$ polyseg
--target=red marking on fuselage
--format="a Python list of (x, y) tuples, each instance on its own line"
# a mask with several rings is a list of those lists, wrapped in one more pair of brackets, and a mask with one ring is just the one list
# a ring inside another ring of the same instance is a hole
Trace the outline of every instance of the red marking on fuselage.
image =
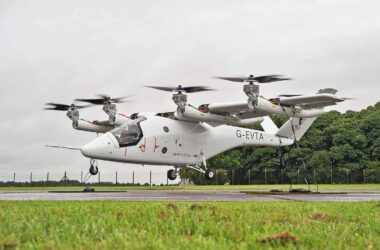
[(144, 143), (139, 146), (139, 147), (141, 151), (141, 152), (145, 152), (146, 148), (146, 138), (144, 138)]
[(156, 152), (156, 149), (159, 148), (159, 145), (157, 145), (157, 137), (154, 137), (154, 152)]

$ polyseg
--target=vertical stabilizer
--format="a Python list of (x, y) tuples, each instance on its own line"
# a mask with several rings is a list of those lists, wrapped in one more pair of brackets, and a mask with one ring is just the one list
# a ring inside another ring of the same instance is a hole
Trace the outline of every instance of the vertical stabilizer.
[(309, 129), (314, 122), (317, 118), (318, 117), (313, 117), (311, 118), (291, 118), (280, 128), (276, 134), (277, 136), (292, 139), (296, 139), (294, 140), (299, 141)]
[(276, 134), (279, 130), (279, 129), (269, 116), (266, 116), (262, 122), (261, 121), (261, 126), (266, 133), (272, 134)]

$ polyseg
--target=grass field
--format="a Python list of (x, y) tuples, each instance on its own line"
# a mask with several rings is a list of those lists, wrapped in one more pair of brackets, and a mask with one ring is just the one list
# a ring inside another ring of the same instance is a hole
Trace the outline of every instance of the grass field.
[[(206, 186), (190, 185), (181, 185), (177, 186), (155, 186), (151, 187), (143, 186), (95, 186), (96, 191), (116, 191), (139, 190), (144, 190), (148, 189), (155, 190), (165, 190), (188, 191), (269, 191), (274, 189), (279, 190), (288, 191), (290, 186), (288, 185), (210, 185)], [(380, 192), (380, 184), (353, 184), (349, 185), (344, 184), (340, 185), (318, 185), (318, 190), (321, 192)], [(83, 186), (71, 186), (49, 187), (40, 186), (42, 187), (0, 187), (0, 192), (28, 192), (51, 191), (63, 190), (66, 191), (78, 191), (83, 190)], [(292, 188), (302, 188), (307, 189), (308, 185), (293, 185)], [(311, 191), (317, 191), (317, 186), (315, 185), (310, 185)]]
[(248, 202), (234, 203), (230, 202), (198, 203), (179, 202), (175, 203), (161, 202), (120, 202), (114, 201), (74, 202), (4, 202), (0, 203), (0, 249), (262, 249), (380, 249), (380, 204), (375, 202), (361, 203), (315, 203), (293, 202)]

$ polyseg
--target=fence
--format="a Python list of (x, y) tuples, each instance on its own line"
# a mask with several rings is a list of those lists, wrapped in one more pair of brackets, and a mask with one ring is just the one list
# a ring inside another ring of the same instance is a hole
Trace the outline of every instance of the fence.
[[(306, 170), (299, 168), (292, 171), (287, 171), (279, 169), (264, 168), (260, 170), (254, 169), (238, 169), (229, 170), (216, 169), (216, 176), (214, 180), (206, 181), (202, 174), (198, 175), (198, 179), (182, 180), (185, 183), (206, 184), (224, 184), (228, 183), (232, 185), (251, 184), (303, 184), (307, 183), (332, 184), (355, 184), (380, 183), (380, 169), (365, 169), (353, 171), (341, 168), (332, 168), (328, 173), (315, 170)], [(67, 171), (63, 173), (58, 173), (46, 172), (45, 174), (27, 173), (20, 173), (14, 172), (7, 175), (0, 175), (0, 185), (8, 185), (11, 183), (30, 183), (52, 185), (63, 185), (67, 184), (74, 185), (78, 185), (86, 183), (99, 184), (107, 184), (111, 185), (115, 184), (124, 185), (163, 185), (178, 184), (180, 180), (171, 181), (167, 178), (166, 171), (159, 172), (150, 170), (148, 171), (133, 171), (120, 173), (116, 171), (112, 173), (102, 173), (100, 170), (97, 175), (88, 179), (89, 175), (84, 172), (73, 174)]]
[[(340, 168), (333, 168), (328, 173), (319, 171), (314, 169), (312, 170), (304, 170), (302, 167), (292, 171), (286, 171), (282, 169), (277, 169), (265, 168), (260, 170), (252, 169), (246, 170), (242, 169), (226, 170), (217, 170), (225, 173), (228, 179), (230, 184), (302, 184), (309, 183), (332, 184), (357, 184), (376, 183), (380, 183), (380, 169), (364, 169), (352, 171), (348, 169)], [(220, 177), (220, 174), (216, 175)]]
[(179, 181), (172, 181), (167, 178), (166, 171), (161, 171), (159, 172), (150, 170), (148, 171), (140, 171), (120, 172), (116, 171), (112, 173), (109, 172), (105, 173), (99, 170), (98, 174), (91, 177), (89, 173), (82, 171), (79, 173), (71, 173), (68, 171), (61, 173), (55, 172), (37, 173), (33, 172), (27, 173), (15, 172), (0, 175), (0, 185), (8, 185), (13, 183), (18, 184), (24, 183), (25, 184), (41, 184), (52, 185), (57, 184), (61, 185), (68, 184), (72, 185), (88, 183), (95, 184), (107, 184), (111, 185), (115, 184), (124, 185), (164, 185), (177, 184)]

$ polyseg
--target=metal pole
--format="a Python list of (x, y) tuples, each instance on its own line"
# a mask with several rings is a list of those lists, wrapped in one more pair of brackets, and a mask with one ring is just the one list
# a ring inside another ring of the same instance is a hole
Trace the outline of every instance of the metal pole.
[(31, 171), (30, 176), (30, 183), (34, 182), (33, 181), (33, 175)]
[(102, 183), (101, 182), (100, 171), (98, 171), (98, 184)]
[(248, 183), (250, 186), (251, 182), (251, 169), (249, 169), (248, 172)]
[(150, 182), (150, 187), (152, 187), (152, 171), (150, 170), (149, 180)]
[(133, 170), (132, 177), (132, 183), (135, 184), (135, 172)]
[(265, 179), (265, 184), (267, 184), (267, 168), (264, 169)]
[(363, 182), (365, 185), (366, 181), (366, 172), (365, 174), (366, 171), (363, 167)]
[(218, 185), (218, 169), (216, 169), (215, 172), (215, 185)]
[(297, 185), (299, 182), (300, 169), (298, 167), (297, 172)]
[(231, 170), (231, 183), (233, 186), (234, 182), (234, 170)]
[(333, 165), (332, 161), (330, 161), (331, 165), (331, 173), (330, 175), (331, 179), (331, 184), (333, 184)]
[(49, 172), (47, 172), (46, 182), (49, 182)]
[(252, 168), (252, 172), (251, 175), (252, 173), (251, 179), (252, 177), (251, 183), (254, 184), (254, 170)]
[(15, 184), (16, 180), (16, 173), (14, 171), (13, 176), (13, 181)]
[(116, 170), (115, 177), (115, 182), (117, 186), (118, 183), (118, 173)]

